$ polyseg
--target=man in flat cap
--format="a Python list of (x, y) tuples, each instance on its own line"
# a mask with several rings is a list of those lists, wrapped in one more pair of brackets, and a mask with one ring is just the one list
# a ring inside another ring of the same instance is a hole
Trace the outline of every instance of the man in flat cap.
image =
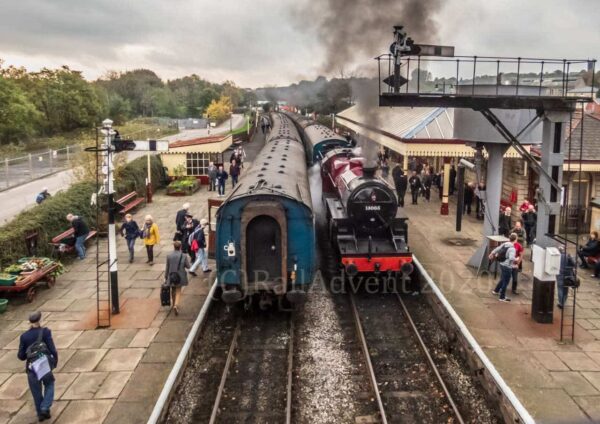
[(21, 335), (18, 353), (17, 355), (19, 359), (26, 362), (26, 371), (29, 387), (32, 394), (38, 417), (38, 421), (43, 421), (51, 418), (50, 410), (54, 399), (54, 385), (55, 379), (51, 370), (56, 367), (58, 360), (58, 355), (52, 337), (50, 329), (41, 327), (41, 313), (38, 311), (33, 313), (28, 317), (31, 324), (31, 328)]

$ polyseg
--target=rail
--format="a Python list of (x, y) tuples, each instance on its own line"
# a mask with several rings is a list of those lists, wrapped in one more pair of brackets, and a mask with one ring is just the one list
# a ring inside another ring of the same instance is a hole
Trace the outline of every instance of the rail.
[(219, 408), (221, 402), (230, 368), (233, 362), (235, 350), (237, 345), (237, 341), (239, 337), (241, 330), (241, 320), (238, 320), (230, 346), (218, 389), (216, 397), (214, 402), (209, 424), (215, 424), (218, 414)]
[(204, 303), (191, 329), (172, 369), (166, 381), (150, 416), (147, 422), (149, 424), (157, 424), (165, 414), (169, 401), (179, 379), (185, 367), (187, 361), (191, 352), (192, 347), (205, 320), (209, 309), (212, 302), (217, 285), (215, 279)]
[(413, 257), (413, 262), (431, 289), (435, 296), (461, 333), (468, 345), (470, 349), (477, 357), (485, 369), (489, 374), (499, 393), (505, 397), (511, 407), (519, 422), (526, 424), (536, 424), (533, 418), (504, 380), (468, 329), (460, 317), (447, 300), (441, 291), (416, 257)]
[(464, 421), (451, 394), (443, 380), (438, 368), (430, 354), (429, 351), (422, 338), (400, 295), (401, 294), (395, 293), (406, 317), (422, 351), (426, 357), (429, 364), (444, 392), (447, 399), (450, 404), (459, 423), (464, 424)]
[(360, 318), (354, 297), (354, 294), (350, 293), (350, 298), (352, 311), (359, 340), (369, 375), (369, 379), (373, 389), (376, 399), (382, 423), (387, 424), (388, 423), (386, 414), (382, 399), (378, 387), (377, 380), (370, 356), (366, 339), (360, 320)]

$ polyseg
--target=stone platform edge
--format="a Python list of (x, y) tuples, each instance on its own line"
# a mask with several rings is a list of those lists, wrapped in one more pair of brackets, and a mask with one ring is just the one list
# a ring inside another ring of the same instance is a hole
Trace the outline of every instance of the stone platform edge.
[(456, 341), (460, 355), (466, 362), (485, 390), (488, 398), (497, 404), (506, 422), (518, 422), (528, 424), (535, 424), (535, 421), (499, 373), (470, 332), (465, 324), (417, 258), (413, 256), (413, 261), (417, 268), (431, 290), (423, 290), (427, 300), (436, 313), (438, 320), (448, 333), (456, 336)]
[(215, 279), (212, 284), (211, 288), (203, 305), (192, 327), (189, 332), (187, 337), (169, 374), (161, 392), (155, 404), (152, 412), (147, 422), (149, 424), (156, 424), (162, 421), (168, 410), (169, 403), (177, 387), (191, 353), (193, 344), (196, 339), (205, 320), (209, 310), (213, 302), (212, 302), (217, 285)]

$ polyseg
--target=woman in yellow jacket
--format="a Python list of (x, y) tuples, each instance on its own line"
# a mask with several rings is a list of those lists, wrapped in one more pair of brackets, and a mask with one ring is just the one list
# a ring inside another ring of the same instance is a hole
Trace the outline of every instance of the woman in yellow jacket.
[(155, 224), (151, 215), (146, 215), (145, 219), (145, 223), (142, 230), (142, 236), (147, 252), (148, 260), (146, 263), (153, 265), (154, 264), (153, 259), (153, 251), (154, 245), (158, 244), (160, 241), (159, 229), (156, 223)]

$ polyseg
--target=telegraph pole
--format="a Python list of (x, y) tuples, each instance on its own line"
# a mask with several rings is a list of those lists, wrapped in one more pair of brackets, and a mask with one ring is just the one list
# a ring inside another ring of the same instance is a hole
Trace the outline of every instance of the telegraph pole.
[(116, 237), (116, 231), (115, 222), (116, 208), (114, 184), (113, 165), (112, 159), (113, 153), (112, 137), (114, 136), (115, 132), (112, 128), (113, 121), (109, 119), (103, 120), (103, 124), (102, 132), (105, 137), (105, 143), (106, 153), (104, 166), (106, 177), (106, 191), (108, 198), (108, 216), (109, 220), (108, 231), (109, 257), (109, 271), (112, 311), (113, 314), (120, 314), (118, 281), (117, 262)]

